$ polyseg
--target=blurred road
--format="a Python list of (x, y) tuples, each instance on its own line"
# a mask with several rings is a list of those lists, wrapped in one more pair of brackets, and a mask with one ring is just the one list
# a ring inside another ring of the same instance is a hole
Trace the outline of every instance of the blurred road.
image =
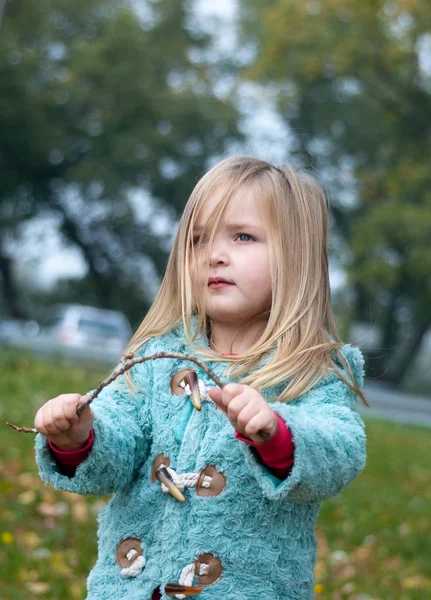
[(398, 391), (391, 390), (384, 384), (366, 381), (364, 391), (366, 397), (372, 408), (368, 408), (359, 401), (357, 405), (359, 413), (363, 416), (376, 417), (401, 423), (418, 425), (431, 427), (431, 398), (408, 394)]
[[(47, 339), (33, 330), (34, 326), (33, 321), (23, 324), (11, 321), (0, 323), (0, 347), (25, 348), (49, 359), (72, 363), (96, 364), (111, 371), (120, 359), (120, 353), (116, 350), (110, 350), (108, 346), (98, 349), (92, 345), (87, 348), (63, 347)], [(393, 390), (385, 383), (366, 379), (364, 391), (371, 408), (365, 407), (361, 401), (357, 403), (358, 412), (365, 417), (374, 417), (406, 424), (410, 424), (431, 427), (431, 397), (418, 396)]]

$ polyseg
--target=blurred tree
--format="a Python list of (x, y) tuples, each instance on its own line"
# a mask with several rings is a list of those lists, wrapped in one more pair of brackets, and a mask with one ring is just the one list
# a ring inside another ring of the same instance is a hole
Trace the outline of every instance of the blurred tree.
[(242, 74), (263, 86), (273, 96), (278, 109), (290, 126), (294, 141), (291, 153), (318, 172), (329, 192), (335, 228), (343, 243), (344, 264), (355, 292), (354, 319), (375, 322), (382, 327), (382, 345), (372, 363), (372, 373), (398, 385), (418, 350), (431, 321), (431, 173), (429, 159), (431, 144), (431, 10), (429, 2), (422, 0), (305, 0), (301, 3), (294, 0), (241, 0), (242, 37), (254, 51), (254, 58)]
[[(62, 237), (80, 249), (88, 267), (91, 286), (85, 281), (80, 288), (85, 298), (95, 299), (100, 306), (125, 309), (136, 324), (138, 311), (142, 317), (149, 301), (142, 278), (142, 261), (150, 261), (157, 273), (163, 272), (169, 245), (155, 233), (152, 220), (165, 208), (176, 218), (197, 180), (213, 157), (224, 153), (230, 141), (239, 138), (236, 111), (232, 97), (215, 97), (210, 67), (201, 59), (210, 39), (189, 24), (188, 0), (149, 0), (138, 3), (139, 15), (129, 2), (118, 0), (41, 0), (36, 2), (6, 1), (0, 35), (0, 274), (5, 302), (11, 315), (21, 317), (23, 311), (12, 275), (11, 264), (14, 258), (8, 251), (8, 240), (18, 235), (24, 222), (48, 214), (58, 214)], [(144, 222), (136, 212), (129, 193), (143, 191), (155, 201), (153, 215)]]

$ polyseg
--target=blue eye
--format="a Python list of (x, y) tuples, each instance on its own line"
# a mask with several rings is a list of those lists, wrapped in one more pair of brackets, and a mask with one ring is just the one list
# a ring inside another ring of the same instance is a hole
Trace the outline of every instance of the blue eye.
[[(245, 242), (253, 240), (254, 238), (250, 235), (246, 233), (240, 233), (236, 236), (239, 241), (241, 241)], [(244, 238), (248, 238), (249, 239), (244, 239)], [(243, 239), (240, 239), (241, 238)]]

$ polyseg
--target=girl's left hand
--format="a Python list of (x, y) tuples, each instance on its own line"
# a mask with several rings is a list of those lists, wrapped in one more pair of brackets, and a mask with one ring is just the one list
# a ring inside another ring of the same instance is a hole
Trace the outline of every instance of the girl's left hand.
[(276, 413), (272, 410), (266, 401), (258, 391), (246, 385), (240, 384), (227, 384), (222, 391), (219, 387), (210, 388), (208, 391), (210, 397), (227, 416), (234, 427), (240, 434), (244, 435), (255, 442), (262, 442), (262, 438), (257, 433), (259, 430), (267, 432), (272, 436), (276, 432), (277, 422)]

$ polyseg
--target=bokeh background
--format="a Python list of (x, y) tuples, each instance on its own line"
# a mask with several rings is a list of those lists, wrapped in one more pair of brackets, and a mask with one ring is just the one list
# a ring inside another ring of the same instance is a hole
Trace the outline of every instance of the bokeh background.
[[(368, 463), (364, 472), (341, 496), (324, 504), (318, 525), (319, 559), (316, 569), (316, 598), (327, 600), (413, 600), (431, 597), (431, 476), (429, 460), (431, 413), (431, 168), (431, 3), (427, 0), (176, 0), (0, 0), (0, 414), (7, 420), (30, 427), (37, 408), (50, 397), (66, 391), (86, 392), (105, 376), (117, 360), (126, 337), (140, 324), (158, 289), (181, 211), (198, 178), (214, 163), (228, 155), (253, 155), (277, 164), (288, 162), (308, 168), (323, 184), (331, 204), (330, 277), (337, 324), (344, 340), (360, 346), (366, 358), (366, 393), (372, 409), (362, 409), (368, 430)], [(4, 428), (0, 440), (0, 600), (85, 598), (85, 577), (95, 559), (97, 513), (107, 499), (86, 499), (53, 491), (39, 481), (33, 458), (33, 437)]]

